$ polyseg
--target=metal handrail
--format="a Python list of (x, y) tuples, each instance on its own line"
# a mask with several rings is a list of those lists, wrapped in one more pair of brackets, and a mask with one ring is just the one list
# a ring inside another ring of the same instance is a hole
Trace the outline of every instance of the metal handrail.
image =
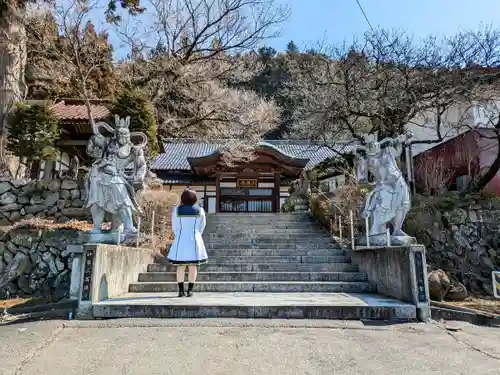
[[(320, 194), (329, 201), (332, 205), (333, 206), (338, 209), (341, 215), (338, 216), (342, 217), (346, 217), (346, 216), (338, 206), (335, 201), (326, 196), (323, 192), (319, 191), (317, 192)], [(350, 212), (349, 216), (351, 236), (351, 248), (354, 249), (354, 230), (351, 216)], [(339, 227), (339, 233), (340, 239), (342, 242), (342, 229), (343, 228)], [(332, 219), (330, 219), (330, 230), (332, 231), (333, 227), (332, 226)], [(333, 236), (333, 231), (332, 234)]]
[(342, 212), (342, 211), (338, 205), (337, 205), (335, 201), (326, 196), (327, 195), (320, 191), (318, 191), (318, 194), (322, 195), (325, 198), (334, 206), (340, 211)]

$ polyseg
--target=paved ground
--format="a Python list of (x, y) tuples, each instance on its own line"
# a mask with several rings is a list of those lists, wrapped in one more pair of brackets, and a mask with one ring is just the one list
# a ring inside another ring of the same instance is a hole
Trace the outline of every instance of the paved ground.
[(358, 322), (326, 321), (309, 321), (227, 320), (121, 320), (82, 322), (70, 321), (58, 321), (0, 326), (0, 374), (121, 375), (125, 374), (228, 375), (258, 374), (303, 375), (368, 374), (401, 375), (426, 374), (483, 375), (500, 373), (500, 328), (479, 327), (461, 323), (434, 324), (410, 324), (386, 326), (371, 326)]

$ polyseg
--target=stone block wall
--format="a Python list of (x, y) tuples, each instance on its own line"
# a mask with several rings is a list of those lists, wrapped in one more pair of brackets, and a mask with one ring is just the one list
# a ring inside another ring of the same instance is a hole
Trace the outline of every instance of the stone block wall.
[(442, 269), (454, 280), (464, 284), (468, 291), (480, 295), (493, 295), (493, 289), (490, 271), (500, 270), (500, 207), (489, 204), (473, 204), (463, 207), (436, 210), (427, 208), (411, 215), (406, 224), (406, 229), (408, 233), (417, 237), (418, 242), (424, 244), (427, 249), (427, 263), (432, 270)]
[(12, 229), (0, 238), (0, 298), (21, 296), (48, 297), (55, 301), (68, 297), (72, 261), (72, 257), (67, 250), (67, 246), (73, 244), (81, 244), (81, 232), (75, 229), (42, 227), (38, 228), (18, 226)]
[(27, 183), (12, 181), (0, 181), (0, 225), (7, 225), (12, 224), (24, 219), (31, 219), (35, 217), (42, 218), (53, 218), (58, 222), (64, 222), (73, 219), (88, 219), (89, 215), (88, 211), (82, 209), (86, 196), (83, 180), (62, 179), (46, 181), (43, 180), (31, 181)]

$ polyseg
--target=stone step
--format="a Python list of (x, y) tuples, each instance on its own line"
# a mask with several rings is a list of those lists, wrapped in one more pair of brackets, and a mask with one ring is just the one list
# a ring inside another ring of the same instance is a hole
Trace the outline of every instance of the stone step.
[[(367, 277), (366, 273), (356, 272), (199, 272), (197, 278), (198, 281), (367, 281)], [(149, 272), (139, 274), (139, 282), (176, 282), (176, 272)]]
[(286, 228), (275, 228), (271, 229), (267, 226), (263, 229), (256, 229), (253, 227), (236, 227), (228, 229), (226, 228), (221, 228), (213, 230), (206, 228), (203, 236), (218, 237), (235, 236), (239, 236), (243, 235), (248, 236), (254, 236), (259, 235), (266, 236), (270, 236), (278, 234), (281, 236), (290, 236), (294, 237), (298, 235), (305, 236), (321, 235), (327, 237), (331, 237), (331, 234), (326, 230), (319, 228), (292, 228), (294, 229)]
[(237, 248), (242, 249), (267, 249), (272, 248), (284, 250), (317, 250), (342, 249), (341, 245), (335, 242), (313, 243), (296, 243), (292, 241), (290, 242), (257, 242), (259, 241), (249, 242), (235, 241), (226, 243), (222, 242), (213, 242), (205, 242), (205, 246), (207, 250), (212, 249), (233, 249)]
[(287, 217), (293, 217), (310, 216), (310, 212), (218, 212), (216, 213), (208, 213), (208, 215), (216, 216), (220, 217), (229, 216), (248, 216), (257, 217), (255, 216), (266, 217), (278, 216)]
[[(303, 282), (297, 281), (271, 281), (261, 282), (239, 281), (201, 281), (196, 283), (196, 291), (201, 292), (282, 292), (293, 293), (310, 292), (331, 293), (335, 292), (350, 293), (362, 293), (373, 292), (375, 289), (373, 285), (368, 282), (318, 281), (307, 281)], [(134, 293), (152, 293), (175, 292), (178, 288), (177, 282), (136, 282), (129, 285), (129, 292)]]
[(316, 221), (312, 218), (304, 219), (291, 219), (269, 218), (229, 218), (221, 219), (208, 216), (206, 219), (208, 224), (215, 225), (227, 225), (225, 224), (234, 225), (241, 225), (245, 224), (258, 225), (265, 225), (263, 224), (272, 225), (301, 225), (314, 224), (318, 225)]
[[(343, 263), (291, 263), (293, 264), (281, 263), (262, 264), (254, 263), (232, 263), (218, 264), (210, 263), (200, 266), (200, 270), (204, 272), (358, 272), (359, 269), (357, 265), (349, 262)], [(172, 272), (176, 270), (176, 267), (166, 262), (148, 265), (148, 272)]]
[(227, 219), (235, 219), (233, 218), (250, 220), (253, 219), (259, 219), (282, 220), (304, 220), (312, 218), (311, 213), (307, 212), (305, 213), (207, 213), (207, 217), (209, 217), (222, 220)]
[(222, 237), (220, 238), (204, 238), (203, 241), (205, 244), (220, 245), (228, 245), (235, 244), (231, 247), (242, 247), (247, 244), (252, 245), (267, 245), (270, 247), (274, 247), (274, 245), (322, 245), (322, 247), (339, 244), (332, 238), (321, 238), (315, 237), (295, 239), (275, 237), (276, 238), (262, 238), (258, 237), (254, 238), (246, 238), (242, 237), (238, 238), (226, 238)]
[(104, 300), (93, 305), (93, 315), (98, 318), (235, 318), (296, 319), (326, 319), (359, 320), (412, 321), (416, 320), (416, 310), (415, 306), (374, 294), (317, 293), (196, 293), (193, 298), (173, 298), (175, 293), (129, 293), (113, 299)]
[(253, 227), (256, 229), (263, 229), (267, 226), (267, 229), (275, 228), (296, 229), (300, 228), (315, 229), (322, 229), (323, 227), (318, 223), (314, 221), (310, 221), (300, 222), (301, 221), (293, 222), (267, 221), (227, 221), (223, 222), (215, 221), (211, 221), (207, 217), (207, 228), (213, 228), (222, 229), (227, 227), (232, 228), (240, 227), (242, 226)]
[(209, 231), (228, 231), (241, 230), (243, 227), (251, 231), (276, 230), (306, 230), (310, 231), (325, 230), (320, 224), (314, 222), (296, 223), (269, 223), (265, 222), (260, 224), (258, 223), (235, 223), (231, 222), (225, 223), (214, 223), (207, 221), (206, 230)]
[(350, 260), (350, 256), (343, 255), (337, 256), (295, 256), (291, 255), (285, 256), (266, 256), (258, 255), (256, 256), (214, 256), (209, 258), (209, 262), (217, 264), (220, 263), (263, 263), (267, 264), (274, 263), (287, 263), (291, 264), (296, 263), (344, 263)]
[(277, 230), (265, 233), (259, 232), (250, 232), (246, 230), (243, 230), (239, 232), (235, 231), (230, 233), (210, 232), (202, 234), (205, 241), (210, 240), (236, 240), (240, 239), (251, 240), (256, 240), (269, 241), (278, 239), (283, 240), (292, 240), (297, 241), (313, 239), (320, 239), (324, 241), (331, 241), (332, 237), (329, 233), (325, 231), (308, 232), (298, 231), (293, 233)]
[(296, 218), (269, 217), (246, 217), (228, 216), (220, 217), (216, 215), (206, 215), (207, 223), (229, 224), (234, 223), (266, 223), (301, 224), (314, 223), (318, 221), (311, 216)]
[(250, 241), (261, 242), (292, 242), (296, 243), (315, 242), (335, 242), (332, 236), (326, 235), (323, 233), (310, 234), (309, 236), (299, 236), (295, 235), (289, 236), (285, 235), (281, 236), (279, 231), (277, 231), (271, 235), (261, 235), (258, 233), (250, 234), (243, 232), (235, 233), (232, 235), (218, 235), (212, 236), (209, 232), (203, 235), (204, 241), (213, 242), (222, 242), (235, 241), (246, 242)]
[(216, 256), (342, 256), (346, 254), (345, 250), (333, 249), (310, 250), (284, 249), (208, 249), (207, 251), (209, 258)]

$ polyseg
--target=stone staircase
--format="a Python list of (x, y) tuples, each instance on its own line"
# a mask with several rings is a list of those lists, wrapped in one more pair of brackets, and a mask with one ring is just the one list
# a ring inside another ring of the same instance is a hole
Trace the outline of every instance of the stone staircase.
[(357, 265), (351, 263), (349, 252), (333, 240), (329, 233), (312, 220), (309, 214), (218, 214), (207, 216), (207, 226), (204, 236), (210, 263), (201, 266), (193, 298), (176, 298), (177, 286), (174, 267), (167, 263), (150, 264), (147, 273), (140, 274), (137, 282), (130, 285), (129, 294), (94, 304), (94, 316), (103, 318), (124, 317), (230, 317), (253, 318), (299, 318), (412, 320), (415, 316), (415, 306), (372, 294), (377, 288), (367, 280), (367, 274), (359, 272)]

